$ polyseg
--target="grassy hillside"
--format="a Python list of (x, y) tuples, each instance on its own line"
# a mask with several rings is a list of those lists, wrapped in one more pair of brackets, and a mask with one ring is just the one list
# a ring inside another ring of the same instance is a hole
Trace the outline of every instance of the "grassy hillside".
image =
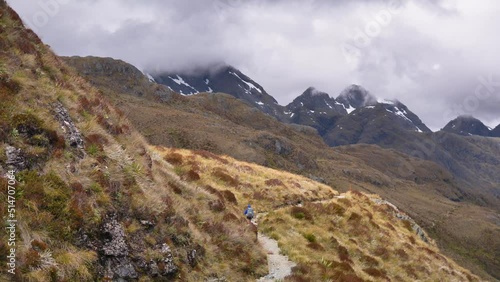
[[(284, 280), (289, 281), (380, 281), (388, 279), (392, 281), (414, 281), (420, 279), (424, 281), (476, 281), (480, 279), (442, 255), (432, 240), (425, 242), (413, 230), (414, 221), (397, 218), (404, 214), (390, 204), (383, 202), (378, 195), (368, 195), (358, 192), (350, 192), (340, 194), (327, 186), (302, 177), (225, 157), (221, 157), (204, 151), (194, 151), (156, 147), (161, 157), (174, 165), (174, 170), (181, 178), (195, 183), (221, 199), (233, 199), (243, 207), (248, 203), (252, 203), (258, 213), (259, 230), (277, 240), (282, 251), (298, 264), (293, 270), (293, 275)], [(237, 219), (238, 210), (233, 214), (221, 213), (220, 218), (230, 221)], [(186, 193), (181, 189), (178, 194)]]
[[(79, 72), (100, 89), (105, 96), (130, 119), (134, 125), (152, 144), (164, 146), (209, 151), (213, 153), (228, 155), (237, 159), (295, 173), (324, 182), (339, 191), (347, 191), (349, 187), (370, 193), (378, 194), (402, 208), (421, 225), (426, 227), (445, 253), (487, 279), (494, 280), (490, 275), (500, 276), (499, 258), (500, 234), (497, 224), (498, 211), (491, 207), (481, 205), (484, 198), (494, 201), (499, 199), (483, 197), (483, 192), (467, 190), (449, 171), (433, 162), (410, 157), (394, 150), (384, 149), (374, 145), (355, 145), (329, 148), (312, 128), (283, 124), (228, 95), (222, 94), (201, 94), (189, 97), (184, 97), (174, 93), (160, 98), (148, 91), (154, 84), (137, 91), (122, 91), (116, 87), (116, 81), (123, 81), (122, 72), (118, 71), (103, 74), (91, 66), (110, 64), (106, 69), (123, 69), (123, 62), (96, 58), (72, 58), (64, 60), (77, 68)], [(458, 143), (478, 144), (474, 148), (481, 146), (493, 153), (490, 142), (472, 138)], [(493, 176), (495, 167), (486, 162), (482, 167)], [(132, 82), (121, 88), (132, 89), (140, 82)], [(472, 154), (476, 156), (483, 156), (488, 153)], [(150, 94), (138, 96), (138, 92)], [(472, 221), (475, 228), (470, 228)]]
[[(303, 177), (203, 151), (185, 151), (149, 145), (120, 110), (116, 109), (94, 88), (70, 69), (31, 32), (23, 27), (19, 17), (2, 2), (0, 6), (0, 95), (0, 147), (5, 153), (0, 160), (1, 175), (12, 169), (16, 179), (15, 188), (15, 216), (18, 221), (15, 234), (16, 261), (15, 275), (2, 271), (0, 279), (4, 281), (83, 281), (131, 279), (142, 281), (176, 280), (181, 281), (253, 281), (267, 273), (266, 255), (255, 240), (255, 229), (243, 219), (242, 210), (250, 201), (261, 213), (261, 230), (278, 239), (284, 251), (299, 264), (291, 281), (318, 281), (318, 275), (340, 281), (370, 281), (384, 277), (425, 280), (439, 276), (445, 280), (457, 279), (475, 281), (479, 279), (441, 255), (434, 245), (418, 241), (406, 222), (396, 220), (384, 205), (378, 207), (360, 193), (348, 193), (344, 199), (337, 199), (338, 193), (328, 186)], [(5, 267), (11, 247), (7, 245), (7, 233), (0, 234), (0, 261)], [(0, 214), (5, 221), (8, 216), (7, 193), (0, 195)], [(393, 253), (411, 255), (411, 259), (404, 261), (392, 260)], [(9, 181), (2, 176), (0, 185), (5, 188)], [(368, 242), (364, 231), (370, 231), (373, 240)], [(396, 274), (400, 269), (408, 269), (407, 274)], [(297, 238), (290, 229), (304, 234)], [(378, 253), (378, 248), (385, 248), (387, 252)], [(303, 207), (292, 206), (301, 203)]]
[[(3, 176), (8, 168), (16, 170), (16, 215), (19, 222), (16, 231), (16, 247), (17, 263), (14, 277), (2, 268), (1, 281), (93, 281), (97, 279), (139, 278), (144, 281), (163, 279), (177, 279), (181, 281), (200, 281), (209, 277), (224, 277), (229, 281), (251, 281), (266, 273), (265, 255), (259, 246), (252, 243), (254, 234), (245, 223), (220, 221), (220, 210), (212, 210), (210, 204), (218, 198), (180, 180), (170, 165), (163, 160), (154, 158), (155, 153), (121, 113), (108, 104), (98, 92), (64, 65), (32, 32), (25, 30), (16, 14), (2, 4), (0, 11), (1, 112), (0, 123), (2, 159), (0, 163)], [(10, 248), (7, 244), (7, 233), (2, 232), (0, 239), (0, 259), (3, 266)], [(0, 210), (3, 219), (7, 219), (7, 193), (1, 193)], [(237, 204), (228, 203), (228, 209), (238, 211), (236, 218), (242, 220)], [(12, 147), (16, 150), (15, 158), (3, 154)], [(59, 120), (61, 110), (69, 115), (65, 120)], [(184, 189), (188, 194), (177, 196), (176, 189)], [(6, 187), (7, 179), (1, 177), (1, 187)]]

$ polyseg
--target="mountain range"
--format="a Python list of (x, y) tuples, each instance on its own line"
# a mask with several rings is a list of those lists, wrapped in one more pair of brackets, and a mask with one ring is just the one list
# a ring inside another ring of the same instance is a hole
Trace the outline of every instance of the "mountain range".
[[(346, 188), (346, 183), (339, 180), (347, 176), (353, 188), (378, 194), (403, 207), (433, 235), (449, 254), (479, 272), (496, 273), (498, 266), (487, 257), (497, 257), (499, 253), (490, 248), (498, 240), (483, 241), (484, 235), (497, 232), (491, 211), (499, 209), (499, 178), (498, 167), (500, 156), (497, 139), (478, 136), (465, 136), (442, 131), (432, 133), (413, 112), (400, 102), (378, 99), (360, 86), (351, 84), (336, 99), (311, 87), (285, 107), (272, 102), (273, 111), (266, 111), (257, 103), (241, 99), (235, 93), (220, 93), (216, 92), (185, 95), (172, 92), (168, 99), (159, 99), (154, 95), (141, 97), (137, 94), (117, 91), (115, 75), (104, 76), (91, 68), (85, 68), (83, 62), (99, 58), (63, 58), (112, 100), (153, 144), (191, 149), (201, 149), (220, 154), (227, 154), (235, 158), (300, 174), (323, 182), (342, 191)], [(476, 214), (477, 229), (466, 229), (463, 218)], [(124, 62), (100, 59), (112, 68)], [(152, 85), (156, 85), (156, 75), (146, 75)], [(121, 87), (131, 88), (137, 83), (130, 81)], [(480, 249), (480, 252), (464, 254), (471, 249)], [(251, 84), (262, 89), (258, 83), (252, 80)], [(359, 168), (360, 160), (368, 167)], [(244, 83), (235, 79), (236, 86)], [(173, 86), (164, 85), (169, 92)], [(440, 217), (446, 214), (452, 215), (445, 219)], [(481, 261), (480, 266), (470, 261)], [(182, 74), (174, 74), (184, 79)], [(353, 157), (358, 160), (348, 162)], [(406, 184), (396, 184), (401, 180)], [(454, 206), (450, 211), (450, 202)]]
[[(258, 101), (242, 94), (259, 94), (264, 93), (266, 97), (270, 97), (260, 85), (232, 67), (228, 66), (214, 70), (210, 69), (187, 76), (183, 74), (152, 75), (153, 79), (165, 84), (168, 88), (173, 89), (179, 85), (179, 78), (198, 86), (208, 78), (207, 73), (218, 73), (209, 77), (212, 85), (224, 85), (223, 88), (214, 87), (211, 91), (226, 93), (271, 116), (282, 122), (313, 127), (328, 146), (337, 146), (353, 144), (375, 144), (385, 148), (398, 150), (406, 154), (433, 161), (441, 165), (450, 171), (463, 182), (462, 184), (470, 190), (477, 190), (478, 184), (498, 199), (499, 194), (498, 187), (499, 179), (495, 170), (496, 161), (488, 162), (488, 172), (484, 173), (484, 167), (479, 166), (475, 169), (466, 168), (471, 160), (480, 163), (489, 158), (478, 151), (475, 160), (459, 157), (458, 147), (470, 153), (477, 151), (477, 144), (470, 139), (464, 139), (447, 133), (471, 136), (495, 137), (495, 131), (488, 128), (477, 119), (462, 116), (452, 121), (439, 132), (434, 133), (405, 105), (399, 101), (394, 101), (377, 98), (360, 85), (350, 85), (335, 98), (312, 87), (308, 89), (286, 106), (279, 106), (272, 97), (267, 99), (271, 103), (266, 103), (257, 96)], [(495, 147), (495, 140), (482, 140), (490, 147)], [(451, 139), (460, 146), (447, 146)], [(165, 80), (164, 77), (177, 77), (177, 80)], [(486, 175), (478, 180), (476, 175)], [(219, 76), (224, 82), (217, 82)], [(481, 197), (481, 202), (489, 197)], [(246, 84), (254, 85), (255, 89)]]
[(202, 70), (196, 70), (190, 74), (163, 73), (155, 75), (147, 75), (150, 79), (160, 84), (167, 86), (169, 89), (182, 95), (192, 95), (200, 93), (210, 93), (217, 92), (230, 94), (237, 98), (247, 102), (251, 105), (270, 115), (279, 116), (281, 113), (280, 108), (276, 100), (264, 90), (264, 88), (234, 67), (221, 64)]
[(306, 90), (289, 104), (281, 107), (274, 98), (266, 92), (264, 88), (246, 75), (242, 73), (234, 67), (221, 64), (215, 67), (194, 71), (188, 74), (174, 73), (147, 74), (150, 80), (166, 86), (171, 90), (182, 95), (192, 95), (200, 93), (227, 93), (266, 113), (284, 122), (306, 125), (316, 128), (322, 137), (335, 130), (336, 123), (340, 118), (351, 114), (354, 110), (363, 108), (368, 111), (383, 103), (385, 109), (392, 120), (397, 123), (403, 128), (419, 132), (431, 132), (424, 123), (403, 104), (398, 101), (379, 100), (360, 85), (351, 85), (339, 94), (337, 98), (333, 98), (328, 94), (311, 87)]

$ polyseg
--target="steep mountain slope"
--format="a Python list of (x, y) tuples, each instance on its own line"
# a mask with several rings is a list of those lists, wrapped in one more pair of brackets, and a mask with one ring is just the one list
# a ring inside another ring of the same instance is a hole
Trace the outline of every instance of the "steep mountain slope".
[[(103, 85), (100, 89), (134, 124), (153, 144), (193, 149), (202, 149), (221, 154), (227, 154), (238, 159), (298, 173), (324, 182), (340, 191), (346, 191), (348, 187), (379, 194), (402, 208), (420, 224), (428, 228), (441, 246), (445, 247), (445, 252), (490, 280), (495, 280), (484, 271), (494, 274), (499, 268), (494, 258), (498, 256), (499, 245), (500, 232), (496, 225), (496, 210), (476, 205), (480, 198), (492, 198), (480, 191), (465, 191), (454, 176), (442, 167), (432, 162), (410, 157), (393, 150), (382, 149), (373, 145), (359, 145), (330, 148), (324, 144), (314, 129), (304, 126), (283, 124), (231, 96), (223, 94), (201, 94), (187, 97), (175, 94), (160, 103), (158, 99), (125, 95), (110, 85)], [(496, 154), (494, 146), (484, 152), (478, 151), (483, 146), (490, 143), (474, 139), (466, 142), (477, 142), (475, 149), (461, 156), (465, 165), (467, 157), (476, 155), (480, 157)], [(477, 170), (486, 169), (494, 176), (495, 158), (491, 156), (490, 163), (482, 164)], [(451, 141), (461, 144), (463, 136), (441, 133), (452, 137)], [(101, 81), (100, 76), (87, 76), (92, 81)], [(416, 137), (430, 135), (416, 132), (411, 128)], [(418, 144), (414, 144), (413, 150), (422, 150)], [(452, 160), (452, 156), (444, 154), (443, 159)], [(472, 221), (477, 228), (469, 228)]]
[(299, 96), (286, 106), (285, 116), (287, 117), (287, 121), (292, 123), (310, 126), (318, 130), (320, 135), (324, 134), (331, 125), (335, 123), (338, 118), (347, 114), (346, 107), (330, 97), (327, 93), (321, 92), (310, 86), (303, 94)]
[[(391, 204), (382, 200), (375, 195), (367, 196), (358, 192), (351, 192), (341, 195), (322, 184), (285, 173), (267, 169), (251, 164), (209, 154), (176, 149), (166, 150), (158, 148), (163, 158), (176, 164), (176, 170), (189, 179), (189, 172), (195, 170), (200, 177), (197, 183), (222, 199), (229, 192), (236, 197), (252, 203), (258, 212), (259, 229), (278, 241), (285, 254), (299, 265), (293, 269), (293, 275), (284, 281), (318, 281), (324, 279), (333, 279), (337, 281), (371, 281), (375, 279), (387, 279), (401, 281), (412, 281), (416, 279), (473, 281), (478, 278), (458, 267), (456, 263), (440, 254), (433, 241), (429, 241), (423, 231), (416, 233), (414, 229), (419, 229), (412, 219)], [(233, 216), (226, 216), (227, 220), (232, 220)]]
[(471, 116), (460, 116), (455, 119), (449, 122), (442, 130), (443, 131), (467, 136), (470, 135), (486, 136), (490, 136), (490, 129), (486, 126), (479, 120)]
[[(312, 204), (329, 212), (331, 204), (322, 201), (332, 201), (338, 193), (328, 186), (303, 177), (254, 165), (204, 151), (183, 151), (150, 146), (119, 111), (47, 49), (34, 34), (24, 28), (17, 14), (0, 1), (0, 36), (2, 71), (0, 78), (2, 100), (0, 116), (1, 133), (0, 146), (7, 156), (0, 158), (2, 187), (14, 186), (16, 212), (7, 211), (7, 194), (1, 193), (0, 216), (19, 219), (14, 236), (16, 261), (14, 274), (2, 271), (1, 280), (29, 281), (164, 280), (191, 281), (253, 281), (267, 273), (265, 257), (261, 247), (255, 243), (255, 229), (244, 220), (241, 211), (246, 202), (255, 201), (257, 210), (271, 212), (283, 205), (300, 202)], [(379, 275), (407, 280), (424, 278), (433, 273), (449, 280), (480, 281), (477, 277), (440, 254), (433, 242), (420, 242), (415, 232), (409, 229), (413, 223), (407, 219), (395, 222), (392, 212), (379, 211), (360, 193), (346, 195), (347, 200), (338, 204), (341, 208), (336, 217), (349, 230), (349, 234), (359, 245), (345, 241), (341, 231), (328, 229), (328, 224), (320, 224), (321, 214), (314, 211), (293, 212), (292, 220), (309, 219), (309, 212), (317, 218), (318, 242), (322, 244), (325, 233), (337, 237), (338, 246), (322, 246), (330, 255), (324, 265), (326, 278), (335, 278), (339, 281), (368, 280)], [(400, 254), (417, 258), (385, 268), (378, 258), (371, 258), (372, 265), (367, 269), (357, 257), (357, 252), (377, 256), (377, 250), (361, 242), (366, 238), (353, 228), (372, 219), (374, 223), (362, 228), (385, 234), (388, 241), (374, 236), (372, 241), (380, 248), (393, 249), (387, 242), (399, 241)], [(305, 250), (301, 250), (301, 259), (295, 258), (300, 263), (311, 263), (311, 271), (324, 262)], [(7, 245), (9, 235), (4, 232), (0, 235), (1, 262), (5, 265), (12, 247)], [(265, 222), (266, 230), (284, 228), (281, 222)], [(303, 221), (290, 222), (285, 216), (285, 224), (293, 228), (304, 228)], [(296, 276), (311, 276), (305, 264), (296, 270)], [(419, 260), (426, 260), (430, 265), (418, 267)], [(406, 269), (407, 274), (397, 277), (399, 269)], [(4, 177), (9, 169), (10, 182)], [(297, 241), (283, 244), (288, 248)], [(271, 215), (268, 220), (278, 221)]]
[[(201, 281), (219, 276), (232, 281), (252, 281), (266, 273), (265, 255), (260, 247), (252, 243), (254, 233), (246, 227), (237, 204), (229, 201), (225, 206), (225, 212), (236, 214), (235, 221), (227, 222), (219, 210), (211, 208), (211, 203), (223, 201), (180, 179), (170, 164), (156, 156), (157, 152), (149, 146), (120, 112), (115, 110), (97, 91), (69, 69), (40, 42), (36, 35), (24, 28), (18, 16), (1, 1), (0, 8), (0, 59), (1, 64), (0, 85), (2, 101), (0, 115), (0, 147), (2, 152), (0, 160), (1, 186), (7, 191), (8, 183), (16, 201), (1, 192), (0, 213), (3, 219), (17, 219), (10, 234), (3, 232), (0, 236), (1, 263), (5, 266), (14, 259), (6, 256), (15, 254), (16, 264), (8, 268), (13, 272), (1, 271), (0, 281), (84, 281), (132, 279), (174, 279), (182, 281)], [(218, 232), (209, 232), (214, 225)], [(6, 170), (11, 171), (7, 182)], [(183, 195), (175, 194), (181, 188)], [(185, 209), (190, 205), (197, 209)]]
[(491, 129), (490, 135), (493, 137), (500, 137), (500, 125), (499, 125), (496, 127), (492, 130)]
[[(270, 115), (284, 122), (310, 126), (316, 129), (328, 145), (339, 145), (356, 143), (359, 138), (359, 132), (367, 125), (356, 122), (355, 136), (351, 136), (337, 140), (338, 134), (343, 136), (347, 128), (343, 125), (353, 123), (350, 113), (357, 109), (364, 109), (369, 112), (376, 105), (384, 104), (387, 111), (391, 116), (387, 122), (395, 131), (404, 130), (423, 132), (431, 132), (424, 123), (403, 104), (397, 101), (380, 101), (360, 85), (351, 85), (341, 92), (336, 99), (330, 97), (327, 93), (321, 92), (311, 87), (285, 107), (278, 105), (275, 99), (271, 96), (257, 83), (233, 67), (224, 65), (219, 65), (200, 70), (196, 70), (190, 73), (162, 73), (153, 75), (154, 81), (167, 86), (169, 89), (185, 95), (191, 95), (204, 92), (209, 93), (219, 92), (229, 94)], [(365, 135), (373, 135), (373, 130), (367, 129)], [(369, 136), (364, 139), (377, 139), (377, 136)], [(340, 126), (338, 122), (344, 116), (344, 122)], [(381, 114), (375, 111), (372, 115)]]
[(423, 122), (403, 104), (398, 101), (378, 100), (373, 95), (359, 85), (350, 85), (336, 99), (332, 98), (326, 93), (320, 92), (311, 87), (287, 106), (288, 122), (311, 126), (315, 128), (329, 146), (335, 146), (359, 143), (372, 143), (377, 144), (385, 137), (379, 134), (379, 128), (396, 135), (407, 132), (431, 132)]
[[(422, 121), (403, 104), (398, 101), (378, 100), (367, 91), (356, 85), (347, 88), (337, 99), (330, 98), (325, 92), (316, 96), (303, 94), (293, 103), (295, 112), (302, 113), (293, 122), (307, 124), (316, 128), (326, 143), (331, 146), (337, 146), (362, 143), (379, 145), (388, 149), (395, 149), (407, 154), (435, 162), (449, 170), (460, 182), (461, 189), (470, 199), (475, 198), (476, 202), (494, 207), (498, 207), (500, 191), (500, 183), (498, 165), (500, 161), (500, 154), (496, 141), (487, 139), (479, 141), (473, 138), (466, 138), (455, 136), (446, 132), (432, 133)], [(349, 109), (348, 114), (337, 111), (324, 112), (326, 100), (328, 104), (342, 104), (345, 109)], [(488, 136), (489, 130), (483, 126), (486, 130), (484, 134)], [(460, 197), (453, 200), (462, 200), (464, 196)], [(407, 169), (410, 174), (413, 169)], [(476, 165), (470, 167), (471, 162)]]
[(91, 57), (89, 56), (84, 59), (80, 57), (61, 57), (65, 62), (78, 67), (77, 68), (83, 71), (79, 74), (84, 78), (93, 77), (99, 77), (101, 80), (91, 80), (94, 86), (99, 87), (111, 87), (115, 89), (120, 89), (120, 92), (128, 95), (154, 97), (157, 99), (167, 99), (171, 96), (173, 92), (165, 86), (159, 84), (151, 83), (149, 79), (145, 77), (143, 73), (133, 66), (125, 62), (119, 60), (115, 60), (111, 58), (105, 58)]
[(200, 69), (190, 73), (162, 73), (152, 74), (154, 81), (167, 87), (172, 90), (183, 95), (192, 95), (205, 92), (210, 93), (216, 92), (227, 93), (237, 98), (247, 102), (251, 106), (255, 107), (268, 114), (275, 116), (281, 116), (283, 112), (282, 107), (278, 105), (277, 101), (264, 90), (264, 88), (234, 67), (222, 64), (214, 66), (204, 69)]
[(411, 136), (413, 132), (431, 132), (420, 120), (416, 115), (409, 111), (407, 107), (401, 103), (397, 102), (390, 102), (378, 103), (373, 106), (362, 107), (354, 111), (347, 116), (343, 117), (336, 122), (334, 127), (329, 130), (323, 137), (326, 143), (331, 146), (335, 146), (360, 143), (375, 144), (384, 144), (388, 138), (390, 140), (401, 137)]

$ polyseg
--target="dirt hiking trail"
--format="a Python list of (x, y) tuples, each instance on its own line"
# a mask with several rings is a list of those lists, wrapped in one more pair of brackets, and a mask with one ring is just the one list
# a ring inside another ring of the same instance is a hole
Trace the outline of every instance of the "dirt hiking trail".
[(258, 241), (267, 252), (268, 254), (267, 258), (268, 260), (269, 274), (257, 280), (259, 282), (272, 282), (283, 279), (287, 276), (291, 274), (292, 269), (296, 264), (288, 259), (288, 257), (280, 254), (280, 249), (279, 249), (277, 241), (270, 238), (258, 232)]

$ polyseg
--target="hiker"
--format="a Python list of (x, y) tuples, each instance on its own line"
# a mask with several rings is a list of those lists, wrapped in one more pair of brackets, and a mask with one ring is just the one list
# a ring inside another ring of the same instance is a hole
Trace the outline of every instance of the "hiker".
[(249, 222), (250, 231), (255, 235), (255, 239), (254, 237), (255, 242), (258, 242), (258, 231), (256, 223), (252, 221), (252, 220), (254, 216), (254, 211), (249, 203), (246, 209), (245, 208), (244, 214), (248, 220)]
[(254, 215), (254, 211), (249, 203), (246, 209), (245, 208), (244, 214), (249, 221), (251, 221), (253, 219)]

